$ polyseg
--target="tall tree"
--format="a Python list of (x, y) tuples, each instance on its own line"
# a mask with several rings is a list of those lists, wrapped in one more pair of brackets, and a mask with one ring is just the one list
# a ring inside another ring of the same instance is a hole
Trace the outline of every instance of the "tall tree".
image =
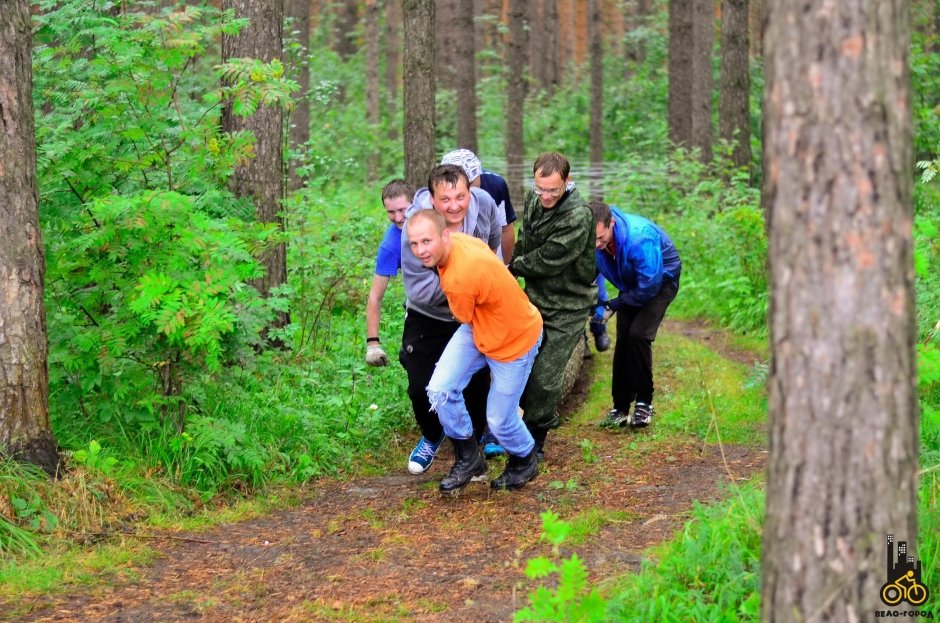
[(58, 450), (51, 432), (48, 411), (48, 349), (44, 305), (44, 249), (39, 225), (36, 159), (32, 91), (30, 6), (28, 0), (10, 0), (0, 12), (0, 231), (0, 346), (0, 453), (38, 465), (51, 475), (58, 468)]
[(458, 3), (454, 15), (454, 31), (456, 47), (456, 56), (454, 66), (456, 73), (457, 118), (457, 142), (459, 146), (477, 152), (477, 108), (476, 85), (476, 53), (474, 19), (473, 3), (465, 0)]
[[(398, 100), (400, 44), (399, 31), (401, 27), (400, 11), (401, 7), (401, 0), (385, 0), (384, 4), (386, 8), (385, 17), (385, 51), (386, 63), (385, 67), (386, 85), (386, 118), (395, 119)], [(389, 139), (397, 140), (397, 126), (394, 122), (389, 127)]]
[(713, 81), (711, 67), (711, 59), (714, 30), (714, 6), (712, 0), (669, 0), (669, 84), (668, 107), (669, 136), (672, 143), (678, 146), (699, 149), (702, 160), (706, 162), (710, 160), (712, 135), (711, 102)]
[(400, 43), (399, 32), (401, 20), (400, 16), (401, 0), (385, 0), (386, 15), (385, 24), (386, 87), (389, 102), (394, 102), (398, 96), (399, 74), (399, 59)]
[(912, 140), (908, 0), (770, 0), (766, 4), (764, 119), (764, 201), (769, 217), (771, 297), (770, 324), (773, 356), (769, 381), (770, 441), (762, 571), (762, 621), (849, 621), (866, 619), (881, 603), (887, 533), (912, 542), (916, 536), (918, 444), (912, 232)]
[(767, 0), (750, 0), (749, 5), (750, 55), (757, 57), (763, 56), (763, 5)]
[(527, 27), (526, 2), (509, 2), (507, 53), (509, 67), (507, 91), (507, 123), (506, 146), (507, 178), (511, 196), (522, 197), (524, 193), (523, 186), (523, 173), (524, 141), (523, 130), (524, 102), (526, 94), (526, 86), (524, 72), (526, 65), (526, 54), (527, 44), (526, 37)]
[(435, 10), (436, 77), (438, 88), (447, 89), (455, 88), (457, 79), (457, 73), (455, 65), (456, 59), (457, 34), (456, 29), (456, 18), (461, 0), (437, 0)]
[[(278, 106), (260, 106), (252, 116), (244, 117), (235, 114), (230, 103), (222, 109), (222, 127), (228, 133), (248, 131), (255, 137), (254, 158), (245, 164), (236, 167), (229, 185), (236, 196), (251, 196), (255, 204), (257, 219), (265, 223), (275, 223), (283, 230), (283, 221), (280, 215), (280, 202), (283, 196), (283, 162), (282, 111)], [(222, 61), (237, 58), (253, 58), (268, 62), (281, 58), (283, 19), (282, 3), (263, 0), (223, 0), (223, 8), (249, 20), (249, 24), (235, 36), (222, 34)], [(268, 250), (262, 259), (267, 273), (254, 284), (263, 296), (268, 296), (273, 288), (285, 283), (287, 276), (285, 244), (281, 243)], [(272, 326), (284, 326), (290, 321), (287, 313), (279, 313)]]
[(552, 96), (559, 83), (558, 34), (558, 0), (543, 0), (543, 13), (541, 33), (543, 40), (543, 53), (539, 60), (542, 68), (541, 82), (548, 96)]
[(698, 148), (703, 162), (711, 161), (712, 136), (712, 95), (714, 83), (712, 72), (712, 55), (714, 44), (714, 31), (715, 9), (714, 0), (692, 0), (693, 6), (692, 28), (693, 34), (692, 66), (691, 121), (691, 145)]
[(600, 0), (588, 0), (588, 36), (590, 55), (591, 95), (590, 124), (590, 159), (591, 181), (591, 197), (595, 200), (603, 200), (603, 61), (603, 44), (601, 4)]
[(738, 168), (749, 168), (751, 155), (750, 146), (749, 75), (748, 12), (748, 0), (723, 0), (722, 9), (722, 19), (719, 101), (719, 136), (726, 141), (736, 141), (732, 156), (733, 165)]
[[(290, 148), (299, 153), (310, 139), (309, 95), (310, 83), (309, 55), (311, 24), (311, 8), (309, 0), (285, 0), (284, 4), (287, 17), (290, 21), (291, 37), (297, 44), (296, 60), (299, 64), (296, 71), (299, 90), (295, 100), (294, 109), (290, 116), (290, 125), (289, 132)], [(296, 171), (298, 162), (291, 162), (288, 171), (288, 182), (290, 190), (296, 190), (301, 187), (302, 181)]]
[(404, 46), (403, 60), (404, 68), (404, 120), (403, 134), (405, 158), (405, 179), (417, 187), (426, 185), (428, 174), (436, 163), (435, 70), (435, 4), (433, 0), (403, 0)]
[(692, 139), (692, 112), (691, 108), (693, 35), (692, 30), (692, 14), (693, 0), (669, 0), (668, 76), (668, 116), (669, 138), (674, 145), (690, 147)]
[[(367, 122), (371, 128), (370, 136), (377, 136), (380, 119), (380, 91), (379, 68), (379, 8), (376, 0), (365, 0), (365, 35), (366, 47), (365, 64), (366, 112)], [(371, 149), (367, 161), (367, 180), (373, 182), (380, 177), (380, 153), (378, 149)]]
[(335, 15), (333, 26), (334, 40), (334, 49), (343, 60), (349, 60), (357, 51), (355, 36), (359, 21), (358, 0), (337, 0), (332, 3)]

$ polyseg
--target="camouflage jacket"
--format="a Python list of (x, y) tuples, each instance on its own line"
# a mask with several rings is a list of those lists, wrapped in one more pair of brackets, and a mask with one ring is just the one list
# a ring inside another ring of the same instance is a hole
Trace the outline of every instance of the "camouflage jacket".
[(544, 316), (585, 314), (595, 302), (596, 294), (595, 231), (592, 214), (577, 189), (570, 189), (552, 209), (544, 209), (533, 191), (528, 191), (525, 197), (523, 221), (510, 266), (511, 272), (525, 279), (525, 290), (531, 301)]

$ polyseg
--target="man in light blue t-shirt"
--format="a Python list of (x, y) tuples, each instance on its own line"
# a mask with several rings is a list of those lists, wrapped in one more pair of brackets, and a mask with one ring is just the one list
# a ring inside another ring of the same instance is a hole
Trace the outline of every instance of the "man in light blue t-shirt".
[(384, 366), (388, 364), (388, 358), (380, 343), (379, 329), (382, 303), (390, 278), (397, 275), (401, 267), (401, 233), (406, 211), (414, 199), (415, 189), (403, 179), (394, 179), (385, 185), (382, 192), (382, 201), (388, 218), (391, 223), (388, 227), (377, 252), (375, 272), (366, 307), (367, 341), (366, 363), (372, 366)]

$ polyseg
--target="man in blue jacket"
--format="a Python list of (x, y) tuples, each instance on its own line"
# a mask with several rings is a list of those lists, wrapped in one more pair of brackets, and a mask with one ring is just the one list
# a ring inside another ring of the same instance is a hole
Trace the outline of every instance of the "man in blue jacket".
[[(623, 213), (598, 200), (588, 204), (593, 213), (596, 231), (595, 252), (597, 266), (601, 274), (619, 290), (619, 295), (607, 301), (607, 308), (617, 316), (612, 382), (613, 407), (600, 424), (607, 427), (621, 427), (629, 425), (639, 428), (649, 426), (653, 413), (652, 401), (654, 389), (652, 367), (652, 345), (667, 308), (678, 292), (681, 269), (681, 262), (674, 244), (665, 232), (652, 222), (642, 217)], [(630, 406), (635, 401), (634, 412), (630, 415)]]

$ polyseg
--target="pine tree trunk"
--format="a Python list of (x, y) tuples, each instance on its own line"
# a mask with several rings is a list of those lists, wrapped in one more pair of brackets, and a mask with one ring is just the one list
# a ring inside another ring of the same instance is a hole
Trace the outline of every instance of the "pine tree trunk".
[(0, 12), (0, 302), (0, 448), (0, 453), (35, 464), (51, 475), (57, 472), (59, 460), (57, 446), (51, 433), (48, 411), (47, 339), (44, 304), (44, 250), (39, 223), (35, 139), (32, 92), (30, 5), (26, 0), (9, 0)]
[[(222, 128), (227, 132), (250, 131), (255, 138), (254, 156), (247, 164), (236, 167), (230, 182), (230, 188), (237, 197), (248, 196), (253, 197), (258, 221), (265, 223), (276, 223), (282, 230), (284, 225), (279, 213), (281, 200), (283, 196), (282, 113), (280, 108), (261, 105), (251, 117), (241, 117), (234, 114), (230, 104), (222, 109)], [(251, 23), (236, 36), (222, 35), (222, 60), (237, 58), (255, 58), (266, 62), (281, 58), (283, 14), (281, 2), (269, 2), (265, 0), (223, 0), (223, 9), (233, 9), (237, 16), (248, 18)], [(286, 245), (280, 243), (267, 251), (262, 259), (267, 274), (252, 284), (267, 298), (273, 288), (286, 283)], [(278, 313), (272, 326), (277, 327), (285, 326), (289, 321), (287, 313)]]
[(588, 0), (588, 37), (590, 53), (591, 93), (590, 132), (590, 192), (592, 200), (603, 200), (603, 194), (603, 51), (602, 20), (600, 0)]
[(763, 6), (766, 0), (750, 0), (749, 4), (750, 54), (754, 57), (761, 57), (763, 54), (763, 41), (764, 25)]
[(461, 0), (458, 4), (454, 17), (456, 44), (456, 57), (455, 61), (457, 100), (457, 145), (477, 153), (477, 108), (476, 85), (476, 51), (473, 4), (470, 0)]
[(732, 162), (736, 168), (749, 168), (751, 155), (750, 146), (748, 23), (748, 0), (723, 0), (722, 11), (722, 29), (719, 108), (719, 136), (726, 141), (736, 141), (732, 156)]
[(455, 50), (457, 34), (455, 24), (455, 20), (460, 0), (437, 0), (435, 10), (435, 28), (434, 32), (436, 49), (436, 75), (437, 89), (455, 89), (457, 77), (455, 66), (456, 56)]
[(406, 180), (417, 187), (426, 186), (428, 174), (436, 163), (435, 80), (435, 41), (434, 37), (435, 7), (433, 0), (403, 0), (404, 44), (404, 124), (403, 131)]
[(668, 115), (669, 137), (672, 144), (676, 146), (690, 148), (692, 144), (692, 57), (693, 47), (692, 16), (693, 0), (669, 0), (668, 87)]
[[(348, 60), (356, 53), (357, 49), (354, 39), (359, 20), (358, 9), (358, 0), (341, 0), (333, 3), (334, 8), (336, 12), (334, 24), (334, 49), (344, 61)], [(269, 4), (276, 4), (276, 1)]]
[(712, 135), (712, 94), (714, 82), (712, 74), (712, 55), (714, 40), (714, 26), (715, 12), (713, 0), (692, 0), (693, 4), (692, 28), (693, 32), (691, 114), (692, 146), (699, 148), (701, 160), (706, 163), (711, 162)]
[[(398, 106), (400, 41), (399, 32), (401, 25), (400, 8), (401, 0), (385, 0), (386, 13), (385, 48), (386, 64), (385, 68), (387, 103), (386, 109), (387, 118), (394, 120)], [(392, 141), (397, 139), (397, 127), (395, 122), (389, 124), (389, 137)]]
[(558, 0), (544, 0), (544, 8), (543, 25), (541, 30), (544, 41), (544, 52), (542, 60), (544, 64), (543, 73), (543, 79), (544, 87), (548, 96), (552, 97), (559, 83), (558, 21)]
[(869, 621), (875, 609), (885, 609), (879, 597), (884, 580), (886, 534), (912, 543), (917, 537), (918, 399), (915, 358), (914, 281), (912, 254), (912, 133), (909, 64), (909, 2), (905, 0), (774, 0), (766, 3), (764, 119), (764, 200), (769, 218), (771, 283), (770, 324), (773, 357), (769, 382), (770, 440), (762, 571), (762, 621)]
[[(290, 124), (289, 133), (290, 147), (293, 151), (302, 152), (310, 137), (309, 96), (310, 84), (309, 55), (311, 24), (311, 9), (309, 0), (285, 0), (284, 6), (291, 23), (291, 37), (300, 45), (299, 66), (295, 72), (300, 89), (295, 97), (295, 106), (290, 115)], [(288, 186), (290, 190), (298, 190), (303, 184), (296, 171), (297, 162), (291, 162), (288, 171)]]
[(509, 24), (507, 45), (508, 65), (506, 158), (507, 162), (507, 180), (511, 196), (520, 197), (524, 196), (523, 179), (524, 136), (523, 132), (524, 102), (526, 91), (524, 71), (527, 63), (526, 56), (526, 7), (524, 2), (511, 2), (509, 9)]
[[(367, 122), (370, 127), (370, 135), (376, 138), (379, 134), (380, 112), (379, 48), (379, 11), (377, 0), (365, 0), (365, 39), (366, 47), (365, 70), (366, 104), (366, 112)], [(381, 172), (380, 150), (376, 147), (370, 149), (367, 158), (367, 181), (371, 183), (379, 179)]]

